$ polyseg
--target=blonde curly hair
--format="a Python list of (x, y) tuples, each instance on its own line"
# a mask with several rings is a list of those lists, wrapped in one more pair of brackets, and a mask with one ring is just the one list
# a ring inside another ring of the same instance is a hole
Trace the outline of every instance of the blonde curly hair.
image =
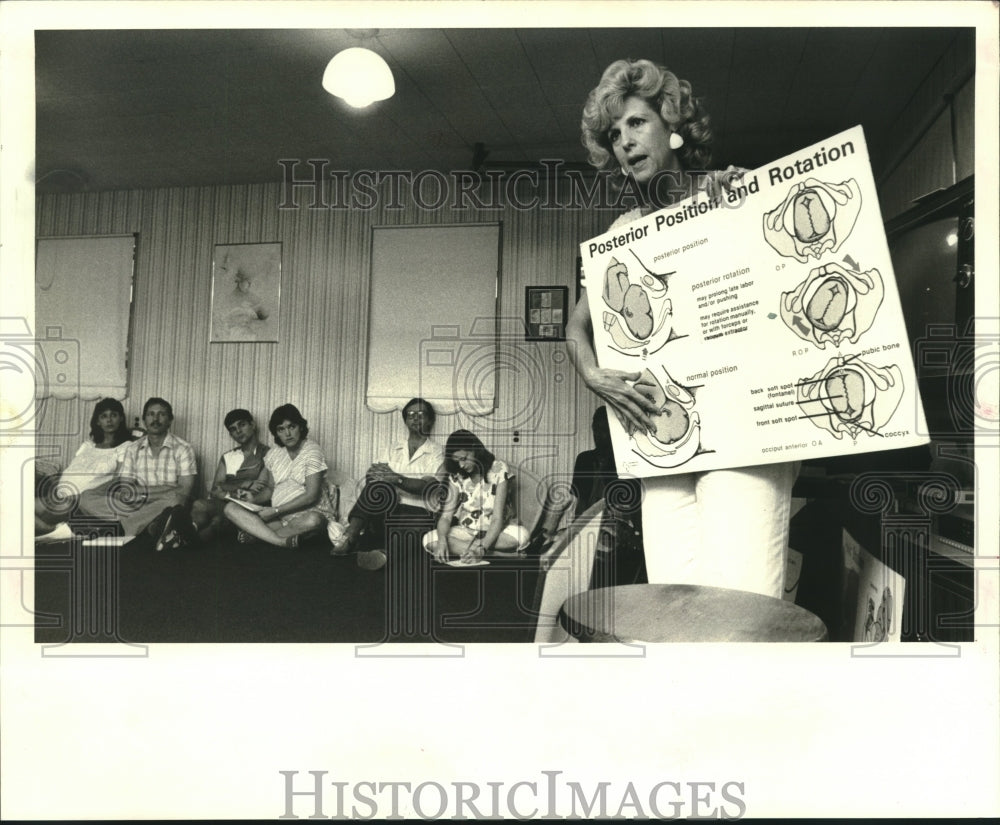
[(599, 170), (613, 170), (618, 166), (607, 133), (612, 124), (621, 114), (626, 96), (637, 96), (647, 101), (671, 128), (683, 137), (685, 143), (676, 153), (684, 168), (690, 170), (705, 170), (711, 162), (711, 145), (713, 136), (709, 116), (699, 99), (693, 96), (690, 82), (679, 79), (666, 68), (644, 59), (615, 61), (604, 72), (599, 83), (590, 93), (584, 106), (581, 124), (582, 142), (588, 152), (588, 161)]

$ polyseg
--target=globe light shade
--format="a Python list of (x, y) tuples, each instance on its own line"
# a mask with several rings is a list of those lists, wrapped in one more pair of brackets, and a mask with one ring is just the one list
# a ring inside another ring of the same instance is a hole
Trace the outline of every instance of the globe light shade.
[(324, 73), (322, 84), (325, 90), (334, 95), (343, 98), (351, 107), (362, 108), (377, 100), (383, 100), (392, 96), (396, 90), (391, 69), (380, 56), (371, 50), (357, 47), (352, 47), (340, 52), (331, 59)]

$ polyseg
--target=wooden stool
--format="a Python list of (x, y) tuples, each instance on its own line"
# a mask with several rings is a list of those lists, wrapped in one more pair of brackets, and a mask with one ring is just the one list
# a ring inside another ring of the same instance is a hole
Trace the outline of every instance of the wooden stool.
[(812, 642), (827, 640), (826, 626), (818, 617), (801, 607), (779, 599), (742, 591), (696, 585), (638, 584), (596, 589), (575, 595), (564, 603), (559, 615), (561, 625), (571, 636), (582, 642)]

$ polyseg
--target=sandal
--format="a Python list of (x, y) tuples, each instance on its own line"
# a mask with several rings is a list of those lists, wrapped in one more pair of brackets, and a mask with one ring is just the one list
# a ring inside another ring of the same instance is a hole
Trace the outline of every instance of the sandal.
[(291, 549), (297, 549), (299, 546), (299, 535), (294, 535), (286, 538), (285, 543), (286, 548)]
[(240, 530), (237, 533), (237, 539), (239, 543), (244, 544), (250, 544), (254, 542), (254, 537), (244, 531)]

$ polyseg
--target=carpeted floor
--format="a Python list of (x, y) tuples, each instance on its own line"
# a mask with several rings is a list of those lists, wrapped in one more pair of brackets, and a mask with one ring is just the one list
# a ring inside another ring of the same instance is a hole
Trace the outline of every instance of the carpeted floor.
[(291, 552), (261, 544), (243, 545), (233, 540), (191, 549), (156, 552), (150, 539), (142, 537), (119, 548), (84, 547), (80, 541), (36, 545), (35, 606), (37, 643), (96, 642), (172, 643), (387, 642), (530, 642), (535, 623), (531, 607), (538, 575), (537, 559), (494, 559), (485, 567), (456, 568), (438, 564), (411, 543), (390, 547), (388, 566), (375, 572), (359, 569), (354, 556), (331, 557), (324, 537)]

